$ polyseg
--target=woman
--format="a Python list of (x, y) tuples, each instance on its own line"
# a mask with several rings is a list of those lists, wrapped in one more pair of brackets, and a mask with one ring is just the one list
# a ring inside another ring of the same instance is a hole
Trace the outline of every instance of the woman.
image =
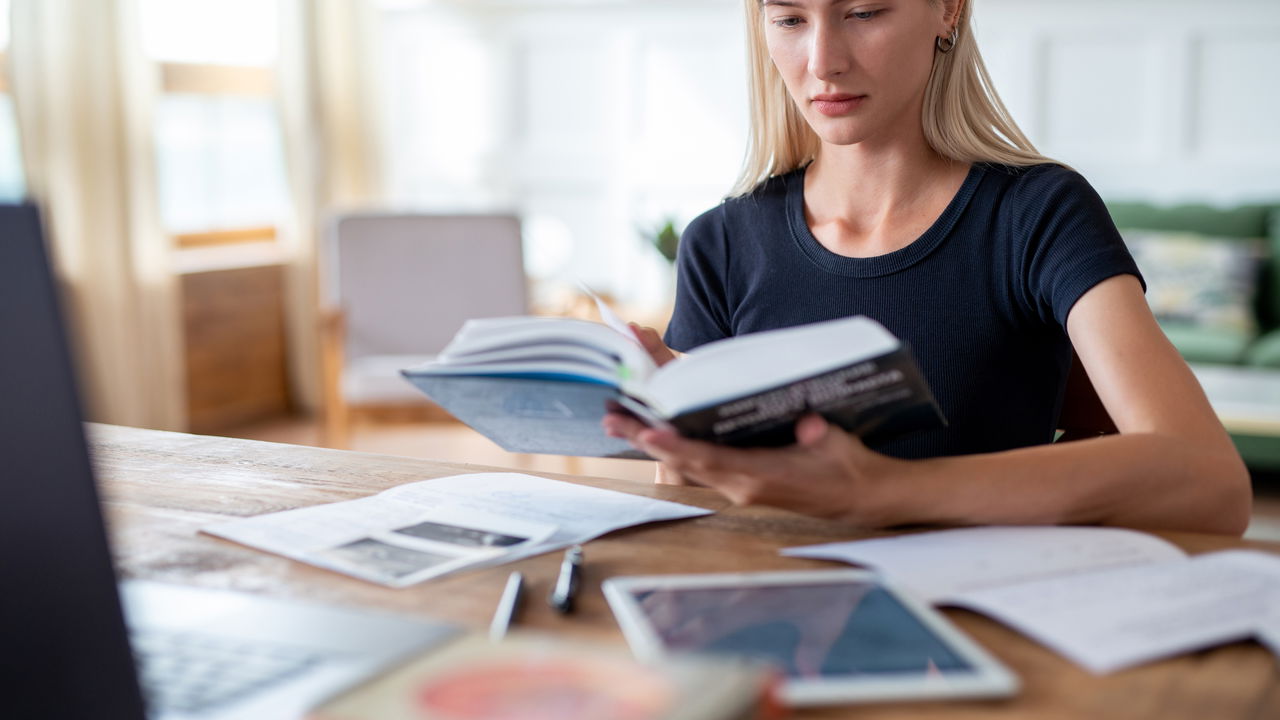
[[(772, 505), (873, 527), (915, 523), (987, 524), (1092, 523), (1241, 534), (1249, 519), (1251, 493), (1246, 469), (1186, 364), (1167, 341), (1147, 307), (1139, 274), (1095, 191), (1075, 172), (1037, 154), (993, 92), (970, 31), (969, 0), (746, 0), (753, 109), (753, 139), (736, 195), (689, 224), (680, 247), (678, 299), (665, 341), (682, 352), (722, 337), (857, 314), (869, 315), (910, 344), (950, 424), (946, 429), (904, 437), (873, 449), (814, 415), (799, 422), (796, 445), (780, 449), (736, 449), (695, 442), (615, 414), (605, 420), (608, 433), (626, 438), (661, 462), (659, 481), (696, 483), (716, 489), (736, 503)], [(1120, 433), (1053, 444), (1073, 349)], [(660, 363), (672, 354), (652, 330), (644, 330), (645, 342)]]

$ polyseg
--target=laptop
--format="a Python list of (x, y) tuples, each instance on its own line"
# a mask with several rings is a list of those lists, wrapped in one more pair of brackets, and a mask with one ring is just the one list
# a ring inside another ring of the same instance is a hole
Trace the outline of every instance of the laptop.
[(319, 701), (454, 635), (452, 626), (375, 613), (140, 581), (116, 582), (82, 426), (71, 363), (37, 211), (30, 205), (0, 206), (0, 716), (18, 718), (106, 718), (126, 720), (237, 719), (271, 720), (297, 717)]

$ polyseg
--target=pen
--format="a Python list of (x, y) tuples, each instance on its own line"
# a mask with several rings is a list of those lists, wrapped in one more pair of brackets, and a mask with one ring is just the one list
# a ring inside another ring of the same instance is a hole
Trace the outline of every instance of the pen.
[(583, 556), (581, 545), (575, 545), (566, 551), (555, 586), (548, 600), (552, 608), (561, 613), (569, 613), (573, 611), (575, 597), (579, 588)]
[(494, 642), (500, 641), (505, 635), (512, 621), (519, 604), (522, 591), (523, 577), (519, 571), (511, 572), (490, 626), (490, 640)]

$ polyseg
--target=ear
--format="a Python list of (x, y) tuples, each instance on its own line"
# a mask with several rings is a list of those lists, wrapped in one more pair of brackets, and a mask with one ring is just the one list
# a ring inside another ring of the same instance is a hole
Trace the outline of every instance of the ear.
[(967, 0), (941, 0), (938, 4), (942, 12), (941, 19), (943, 26), (940, 31), (939, 37), (945, 37), (949, 35), (952, 29), (956, 28)]

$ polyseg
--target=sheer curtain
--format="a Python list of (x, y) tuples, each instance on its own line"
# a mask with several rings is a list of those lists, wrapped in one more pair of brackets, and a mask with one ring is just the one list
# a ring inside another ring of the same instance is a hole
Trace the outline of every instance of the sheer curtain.
[(185, 421), (182, 339), (176, 281), (171, 271), (168, 240), (160, 229), (156, 205), (150, 117), (157, 79), (141, 55), (135, 0), (12, 0), (11, 76), (28, 191), (43, 207), (58, 277), (65, 290), (89, 418), (96, 421), (165, 429), (182, 429)]
[(318, 334), (323, 237), (333, 216), (338, 212), (380, 204), (382, 197), (375, 106), (377, 71), (372, 67), (373, 10), (367, 0), (281, 0), (282, 39), (278, 86), (287, 165), (294, 210), (282, 235), (294, 258), (289, 274), (288, 325), (296, 399), (311, 410), (319, 406), (320, 388)]

